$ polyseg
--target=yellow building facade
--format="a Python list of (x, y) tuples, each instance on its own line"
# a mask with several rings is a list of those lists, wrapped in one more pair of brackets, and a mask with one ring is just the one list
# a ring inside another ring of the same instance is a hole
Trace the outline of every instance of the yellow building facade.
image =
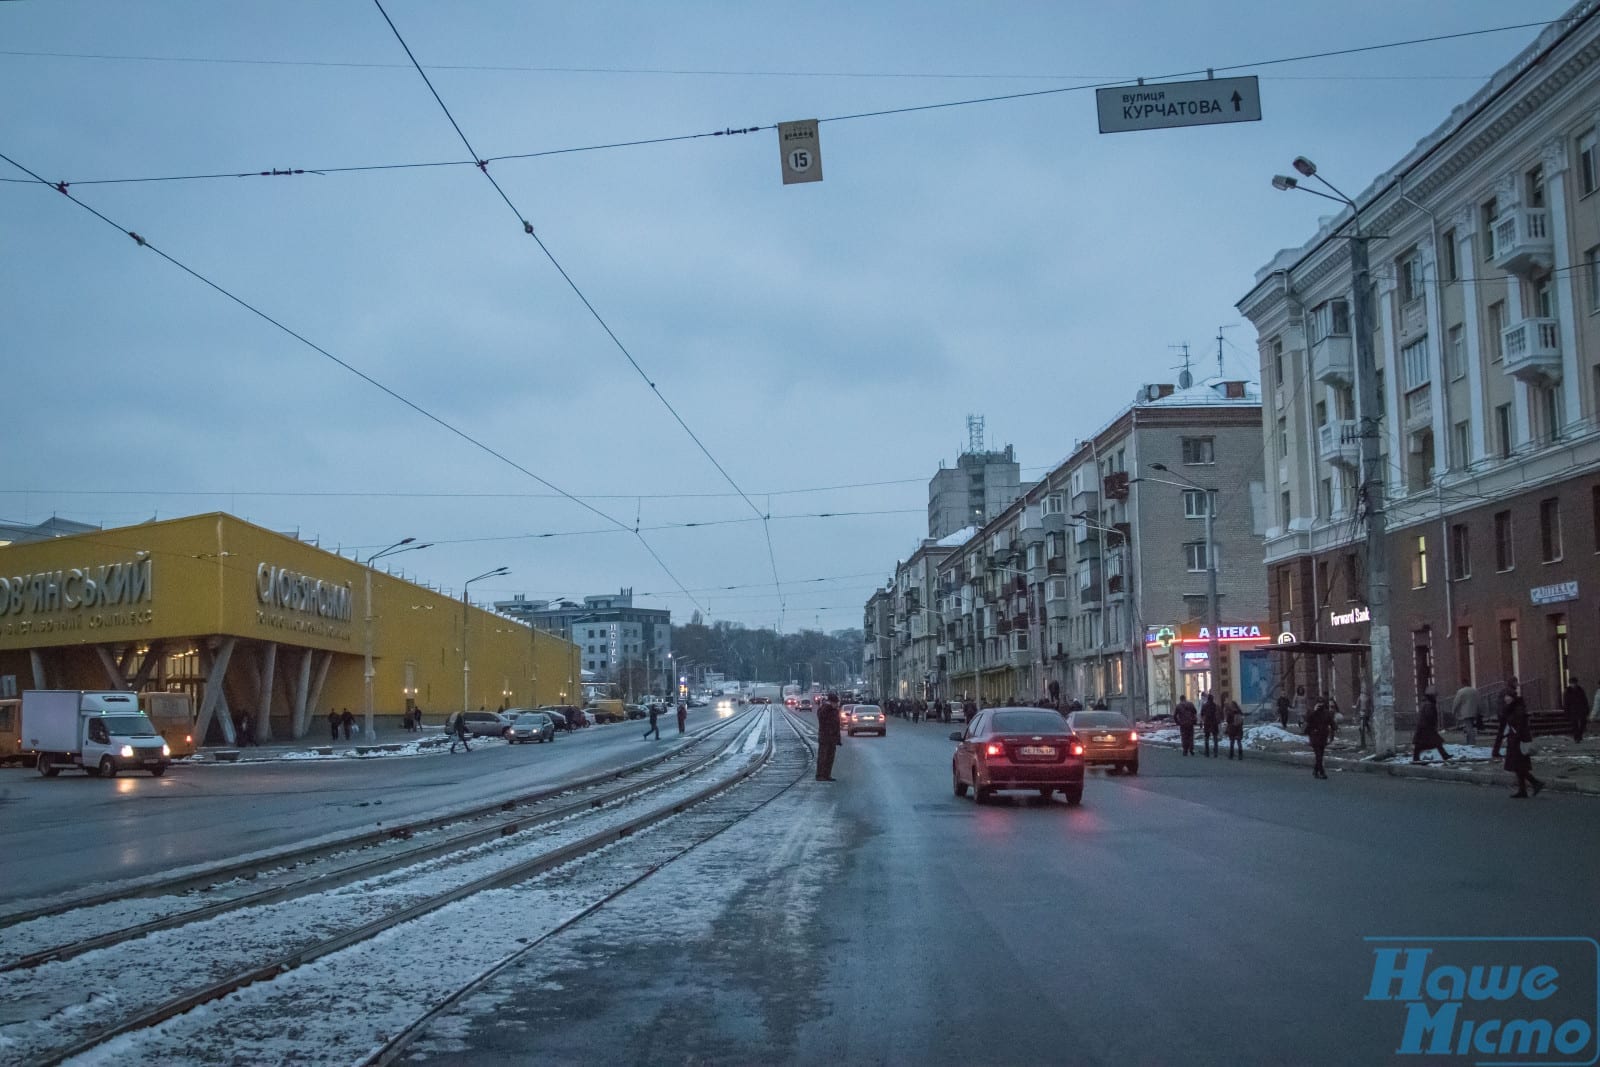
[(381, 725), (394, 726), (409, 708), (420, 707), (432, 722), (455, 710), (563, 703), (579, 694), (579, 649), (560, 638), (221, 512), (0, 547), (0, 688), (134, 689), (189, 692), (198, 711), (197, 735), (211, 743), (232, 743), (235, 721), (248, 715), (261, 739), (305, 736), (326, 729), (327, 713), (348, 708), (360, 720), (364, 711), (365, 656), (370, 642), (373, 666), (373, 705)]

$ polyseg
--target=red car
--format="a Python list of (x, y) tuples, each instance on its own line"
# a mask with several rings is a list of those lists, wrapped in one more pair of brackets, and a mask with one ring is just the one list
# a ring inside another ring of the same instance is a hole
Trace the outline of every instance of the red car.
[(1056, 790), (1062, 792), (1069, 805), (1081, 803), (1085, 771), (1084, 746), (1060, 714), (1048, 709), (1024, 708), (997, 708), (980, 711), (964, 731), (950, 733), (950, 739), (959, 743), (951, 761), (954, 795), (965, 796), (970, 788), (977, 803), (983, 804), (998, 790), (1037, 790), (1047, 801)]

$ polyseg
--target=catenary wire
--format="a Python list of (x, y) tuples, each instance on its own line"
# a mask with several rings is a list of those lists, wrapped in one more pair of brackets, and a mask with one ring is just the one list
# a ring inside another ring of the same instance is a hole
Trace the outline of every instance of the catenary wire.
[[(78, 198), (65, 188), (56, 186), (59, 192), (70, 201), (104, 223), (131, 238), (141, 248), (148, 249), (170, 264), (325, 358), (331, 361), (448, 432), (597, 516), (624, 529), (633, 529), (626, 524), (590, 503), (568, 493), (559, 486), (411, 399), (301, 334), (260, 308), (156, 246), (135, 231), (128, 229)], [(41, 185), (50, 186), (49, 182), (34, 171), (0, 151), (0, 159), (28, 175)], [(682, 589), (682, 582), (636, 531), (638, 538), (668, 577)]]
[(466, 149), (478, 162), (478, 168), (519, 221), (525, 233), (533, 239), (544, 255), (639, 376), (715, 469), (739, 495), (754, 514), (760, 517), (773, 577), (773, 583), (781, 615), (784, 597), (772, 542), (769, 515), (755, 504), (667, 398), (561, 263), (557, 259), (491, 173), (487, 160), (482, 160), (419, 62), (380, 0), (372, 1)]
[[(777, 128), (774, 124), (769, 124), (565, 148), (468, 159), (464, 160), (295, 168), (122, 178), (83, 179), (67, 180), (66, 185), (203, 180), (229, 177), (292, 176), (473, 165), (537, 158), (554, 155), (652, 145), (711, 137), (754, 133)], [(1520, 23), (1241, 63), (1143, 77), (1142, 81), (1149, 84), (1212, 73), (1317, 60), (1561, 24), (1582, 16), (1568, 16), (1555, 19)], [(1032, 98), (1129, 84), (1127, 78), (1097, 80), (1035, 90), (845, 114), (818, 119), (818, 123), (856, 120)], [(412, 62), (426, 81), (425, 69)]]

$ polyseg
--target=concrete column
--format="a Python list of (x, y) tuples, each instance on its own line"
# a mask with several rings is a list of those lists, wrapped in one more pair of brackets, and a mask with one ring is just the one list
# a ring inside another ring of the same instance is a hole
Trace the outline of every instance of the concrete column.
[(107, 677), (110, 689), (125, 690), (129, 687), (118, 663), (104, 645), (96, 645), (95, 650)]
[(332, 652), (321, 652), (313, 665), (311, 690), (308, 699), (308, 705), (313, 711), (319, 705), (321, 696), (333, 657)]
[(310, 711), (315, 710), (308, 705), (313, 650), (308, 648), (303, 651), (300, 661), (298, 683), (294, 688), (295, 705), (294, 710), (294, 735), (297, 739), (306, 735)]
[(1389, 271), (1379, 283), (1380, 291), (1376, 316), (1381, 335), (1377, 361), (1384, 374), (1385, 410), (1381, 415), (1387, 442), (1387, 465), (1383, 481), (1386, 499), (1394, 499), (1401, 495), (1406, 452), (1400, 400), (1404, 388), (1398, 363), (1394, 320), (1397, 282), (1393, 271)]
[[(1577, 424), (1582, 416), (1583, 368), (1579, 360), (1577, 329), (1578, 306), (1574, 294), (1584, 282), (1585, 271), (1569, 270), (1551, 280), (1556, 294), (1562, 353), (1563, 429)], [(1544, 144), (1542, 161), (1545, 177), (1545, 199), (1548, 206), (1550, 230), (1554, 245), (1553, 259), (1557, 266), (1573, 265), (1578, 262), (1572, 254), (1564, 177), (1568, 165), (1566, 138), (1556, 137)]]
[(34, 679), (34, 689), (49, 689), (45, 665), (41, 653), (35, 649), (29, 649), (30, 663)]
[(1469, 440), (1469, 459), (1474, 465), (1487, 457), (1485, 428), (1491, 416), (1484, 402), (1484, 347), (1480, 330), (1481, 323), (1477, 277), (1479, 265), (1472, 228), (1474, 223), (1473, 208), (1467, 207), (1449, 220), (1457, 235), (1457, 257), (1462, 277), (1464, 330), (1467, 355), (1467, 379), (1470, 409)]
[(277, 644), (270, 642), (265, 645), (261, 655), (260, 679), (256, 717), (256, 737), (262, 741), (271, 741), (270, 715), (271, 711), (277, 650)]
[[(223, 641), (214, 659), (207, 669), (205, 692), (195, 726), (195, 735), (198, 743), (203, 743), (208, 734), (211, 719), (220, 709), (224, 712), (220, 721), (225, 743), (232, 745), (237, 743), (231, 716), (227, 714), (227, 706), (223, 688), (223, 682), (237, 639), (230, 636)], [(201, 645), (200, 651), (203, 662), (211, 657), (205, 646)]]

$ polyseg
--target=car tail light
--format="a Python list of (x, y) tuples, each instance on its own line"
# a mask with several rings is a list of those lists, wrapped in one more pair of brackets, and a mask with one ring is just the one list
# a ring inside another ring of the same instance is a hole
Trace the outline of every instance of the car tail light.
[(1084, 747), (1081, 743), (1073, 742), (1070, 748), (1070, 755), (1075, 756), (1082, 756), (1084, 753)]
[(1135, 731), (1131, 731), (1129, 737), (1129, 742), (1137, 742), (1139, 739), (1138, 733)]
[(1003, 745), (996, 743), (987, 743), (984, 749), (985, 755), (992, 757), (1004, 756), (1005, 752)]

